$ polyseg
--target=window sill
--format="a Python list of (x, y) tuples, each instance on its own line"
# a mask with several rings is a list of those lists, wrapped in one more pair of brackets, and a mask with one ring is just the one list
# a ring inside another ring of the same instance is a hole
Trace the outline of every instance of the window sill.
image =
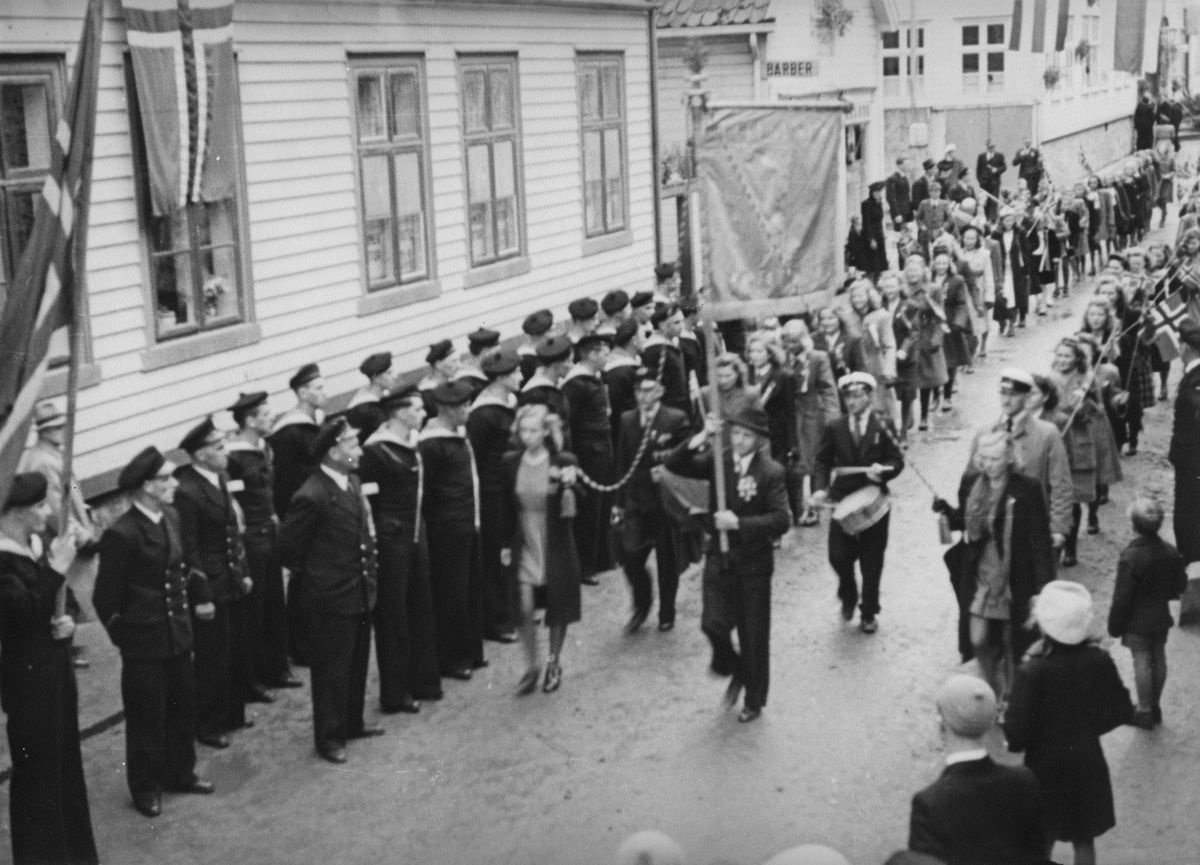
[(397, 308), (421, 301), (433, 299), (439, 296), (441, 292), (440, 281), (433, 279), (373, 291), (359, 298), (357, 302), (357, 316), (362, 317)]
[[(42, 385), (39, 399), (45, 399), (62, 396), (67, 393), (67, 383), (68, 371), (66, 367), (60, 367), (48, 371)], [(78, 388), (83, 389), (97, 386), (101, 380), (101, 374), (99, 364), (95, 363), (81, 363), (78, 372)]]
[(581, 257), (587, 257), (631, 245), (633, 241), (632, 232), (628, 229), (623, 229), (612, 233), (591, 238), (586, 238), (581, 244)]
[(161, 343), (141, 352), (142, 371), (147, 372), (221, 353), (260, 342), (262, 336), (261, 329), (258, 323), (244, 323)]
[(531, 262), (528, 256), (521, 256), (472, 269), (464, 275), (463, 288), (468, 289), (529, 273), (531, 269)]

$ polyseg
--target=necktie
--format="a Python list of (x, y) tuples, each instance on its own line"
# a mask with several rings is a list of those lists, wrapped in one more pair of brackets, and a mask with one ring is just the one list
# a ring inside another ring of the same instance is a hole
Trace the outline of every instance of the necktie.
[(1011, 416), (1007, 418), (1006, 425), (1006, 432), (1011, 434), (1013, 430), (1013, 419)]

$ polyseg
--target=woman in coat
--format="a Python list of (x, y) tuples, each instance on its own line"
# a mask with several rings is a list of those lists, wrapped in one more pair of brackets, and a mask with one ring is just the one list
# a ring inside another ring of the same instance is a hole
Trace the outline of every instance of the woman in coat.
[(816, 313), (817, 329), (812, 335), (814, 347), (828, 355), (833, 376), (835, 382), (850, 371), (849, 338), (845, 324), (838, 310), (832, 306), (822, 308)]
[(992, 261), (992, 251), (981, 230), (974, 226), (968, 226), (963, 232), (961, 243), (962, 253), (962, 260), (973, 276), (973, 282), (968, 283), (972, 302), (974, 306), (973, 334), (977, 342), (977, 354), (981, 359), (987, 356), (987, 342), (991, 327), (991, 312), (995, 305), (995, 278)]
[(1126, 442), (1128, 455), (1136, 455), (1144, 409), (1157, 404), (1147, 346), (1144, 341), (1139, 312), (1130, 308), (1117, 280), (1102, 278), (1096, 284), (1096, 294), (1107, 301), (1111, 312), (1110, 325), (1105, 332), (1094, 332), (1085, 319), (1081, 330), (1092, 334), (1105, 346), (1113, 346), (1118, 350), (1110, 353), (1121, 375), (1123, 385), (1130, 395), (1125, 413), (1124, 436), (1118, 431), (1118, 438)]
[(545, 609), (545, 624), (550, 631), (549, 648), (542, 688), (547, 694), (559, 689), (562, 673), (560, 658), (568, 625), (581, 619), (581, 570), (571, 526), (575, 511), (576, 460), (572, 454), (561, 451), (561, 420), (542, 404), (530, 404), (517, 411), (515, 429), (522, 448), (504, 455), (504, 510), (506, 546), (500, 551), (503, 566), (517, 568), (521, 609), (521, 639), (528, 666), (518, 685), (518, 695), (530, 695), (537, 686), (539, 675), (535, 609)]
[(1099, 737), (1132, 720), (1134, 706), (1109, 654), (1087, 640), (1092, 614), (1090, 593), (1079, 583), (1055, 580), (1043, 588), (1034, 607), (1035, 619), (1045, 638), (1018, 669), (1002, 725), (1011, 753), (1025, 752), (1024, 762), (1039, 781), (1049, 837), (1047, 855), (1056, 840), (1073, 843), (1076, 865), (1093, 865), (1096, 860), (1094, 839), (1116, 825), (1110, 775)]
[(932, 397), (942, 389), (949, 380), (946, 361), (943, 351), (943, 339), (948, 329), (941, 296), (934, 296), (929, 290), (924, 258), (915, 254), (906, 261), (904, 272), (908, 296), (901, 314), (907, 319), (915, 334), (914, 354), (915, 370), (915, 386), (918, 392), (921, 412), (919, 429), (928, 430), (928, 414)]
[(931, 298), (940, 298), (945, 315), (947, 327), (943, 337), (943, 353), (945, 360), (947, 379), (943, 389), (941, 409), (944, 413), (952, 411), (952, 399), (957, 371), (970, 365), (972, 353), (970, 344), (973, 328), (974, 307), (965, 279), (958, 273), (951, 254), (947, 252), (938, 252), (933, 259), (929, 290)]
[(783, 330), (783, 343), (789, 354), (788, 366), (792, 374), (794, 411), (797, 434), (796, 473), (802, 477), (803, 510), (798, 521), (801, 526), (812, 526), (820, 523), (816, 511), (809, 503), (811, 496), (811, 480), (825, 424), (841, 416), (840, 402), (828, 355), (824, 352), (815, 349), (812, 338), (803, 319), (792, 319), (785, 324)]
[(758, 397), (767, 414), (771, 457), (787, 471), (789, 505), (794, 516), (800, 513), (800, 476), (796, 473), (793, 458), (797, 451), (796, 417), (794, 399), (795, 391), (792, 371), (785, 363), (786, 359), (780, 347), (761, 332), (750, 335), (747, 340), (746, 353), (749, 387)]
[(862, 240), (865, 263), (864, 271), (873, 281), (881, 273), (889, 269), (884, 230), (884, 190), (887, 183), (879, 181), (869, 185), (869, 196), (861, 202), (862, 232)]
[(896, 407), (895, 419), (902, 446), (906, 446), (908, 433), (912, 425), (912, 406), (917, 394), (915, 352), (916, 329), (904, 313), (907, 309), (907, 301), (900, 278), (895, 273), (887, 273), (880, 278), (881, 310), (886, 312), (890, 318), (895, 346), (896, 372), (894, 388)]
[(848, 352), (853, 370), (867, 372), (875, 378), (878, 384), (873, 397), (874, 407), (883, 417), (894, 418), (896, 411), (896, 401), (893, 387), (897, 376), (896, 363), (896, 345), (890, 312), (882, 308), (881, 296), (868, 281), (860, 280), (851, 285), (847, 296), (850, 309), (848, 329), (853, 334)]
[(1020, 657), (1031, 641), (1024, 628), (1031, 598), (1055, 575), (1048, 515), (1040, 481), (1020, 473), (1019, 459), (1009, 435), (1001, 431), (984, 434), (979, 440), (974, 463), (964, 474), (959, 487), (957, 508), (938, 498), (933, 508), (948, 518), (952, 529), (963, 531), (961, 542), (946, 555), (960, 609), (959, 649), (965, 661), (977, 656), (984, 676), (1002, 700), (1011, 686), (1014, 658)]

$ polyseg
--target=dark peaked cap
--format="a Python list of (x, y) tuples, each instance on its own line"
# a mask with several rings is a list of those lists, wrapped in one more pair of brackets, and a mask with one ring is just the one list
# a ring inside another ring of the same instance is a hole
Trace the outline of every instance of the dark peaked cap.
[(359, 369), (362, 374), (368, 378), (372, 378), (391, 369), (393, 358), (391, 352), (379, 352), (370, 355), (361, 363)]
[(123, 491), (131, 491), (140, 488), (144, 482), (156, 476), (167, 461), (155, 446), (149, 446), (138, 454), (123, 468), (118, 477), (118, 488)]
[(290, 389), (295, 390), (303, 386), (322, 376), (321, 375), (318, 365), (314, 363), (303, 365), (289, 381), (289, 385)]

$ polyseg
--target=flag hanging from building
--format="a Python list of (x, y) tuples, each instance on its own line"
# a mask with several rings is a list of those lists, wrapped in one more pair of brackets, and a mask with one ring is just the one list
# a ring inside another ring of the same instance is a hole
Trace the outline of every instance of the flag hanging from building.
[[(1143, 75), (1144, 48), (1146, 41), (1148, 10), (1146, 0), (1115, 0), (1114, 70), (1127, 72), (1136, 76)], [(1153, 52), (1155, 68), (1157, 67), (1157, 52)]]
[(169, 215), (190, 202), (219, 201), (234, 195), (234, 141), (236, 101), (232, 42), (233, 0), (122, 0), (145, 145), (152, 203), (155, 215)]
[(103, 0), (89, 0), (65, 111), (51, 142), (51, 169), (36, 200), (35, 222), (17, 266), (0, 321), (0, 346), (4, 346), (4, 363), (0, 365), (0, 503), (5, 499), (27, 440), (32, 416), (50, 360), (51, 335), (69, 324), (78, 306), (76, 273), (84, 273), (85, 242), (95, 121)]
[[(722, 108), (709, 112), (697, 144), (697, 175), (701, 199), (704, 281), (711, 289), (709, 309), (716, 320), (799, 313), (819, 305), (841, 286), (843, 273), (841, 227), (837, 222), (839, 143), (843, 135), (843, 104), (794, 106), (783, 103), (771, 107)], [(858, 201), (849, 203), (857, 211)]]
[[(1048, 24), (1047, 16), (1052, 9), (1055, 15), (1054, 30), (1055, 35), (1053, 51), (1061, 51), (1065, 49), (1069, 15), (1070, 0), (1031, 0), (1031, 34), (1029, 49), (1032, 53), (1042, 53), (1048, 49), (1045, 38)], [(1026, 5), (1023, 0), (1014, 0), (1010, 30), (1009, 50), (1022, 51), (1023, 31)]]
[(1178, 290), (1152, 307), (1150, 319), (1154, 329), (1154, 341), (1158, 348), (1164, 362), (1170, 362), (1180, 356), (1178, 327), (1181, 321), (1190, 314), (1182, 290)]

